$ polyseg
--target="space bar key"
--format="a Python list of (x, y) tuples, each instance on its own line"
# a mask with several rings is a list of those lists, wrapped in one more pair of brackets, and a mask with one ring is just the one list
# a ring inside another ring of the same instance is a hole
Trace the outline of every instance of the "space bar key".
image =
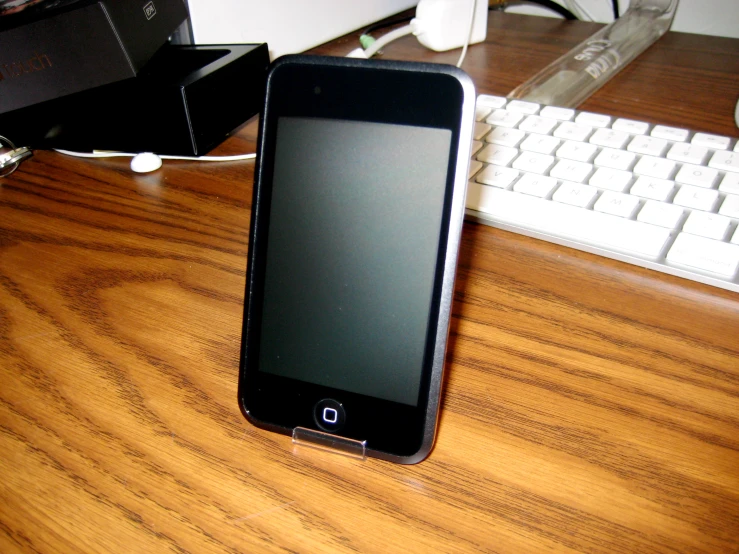
[(634, 254), (644, 258), (657, 259), (663, 250), (670, 235), (670, 230), (641, 222), (522, 194), (472, 182), (469, 186), (467, 201), (467, 207), (490, 215), (494, 220), (538, 232), (616, 251)]

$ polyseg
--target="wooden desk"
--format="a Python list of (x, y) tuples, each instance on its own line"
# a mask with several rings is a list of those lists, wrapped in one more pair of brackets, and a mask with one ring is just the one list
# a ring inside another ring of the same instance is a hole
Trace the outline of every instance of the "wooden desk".
[[(739, 295), (474, 224), (465, 224), (437, 448), (425, 463), (408, 467), (372, 460), (363, 462), (310, 450), (294, 453), (289, 438), (255, 429), (244, 420), (235, 400), (252, 174), (252, 162), (213, 164), (169, 161), (154, 175), (132, 175), (125, 160), (87, 161), (41, 151), (0, 184), (0, 550), (4, 552), (448, 552), (739, 552)], [(584, 108), (736, 136), (732, 110), (739, 93), (739, 41), (670, 34), (588, 101)], [(487, 43), (470, 48), (465, 66), (483, 93), (504, 94), (597, 29), (595, 25), (492, 13)], [(409, 37), (386, 47), (386, 57), (455, 62), (459, 53), (428, 53)], [(216, 150), (220, 155), (254, 150), (256, 126), (252, 121)], [(343, 55), (356, 45), (344, 38), (316, 51)]]

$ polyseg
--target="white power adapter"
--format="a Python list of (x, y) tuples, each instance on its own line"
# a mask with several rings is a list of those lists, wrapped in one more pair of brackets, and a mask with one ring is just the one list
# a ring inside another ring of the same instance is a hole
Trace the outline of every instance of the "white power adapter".
[(488, 0), (419, 0), (416, 10), (416, 15), (408, 25), (394, 30), (376, 40), (372, 40), (366, 48), (357, 48), (348, 54), (347, 57), (364, 58), (369, 59), (391, 42), (412, 33), (422, 45), (434, 51), (440, 52), (463, 47), (462, 54), (457, 66), (461, 65), (469, 45), (482, 42), (486, 39), (488, 6)]
[[(413, 33), (422, 45), (432, 50), (440, 52), (462, 47), (467, 43), (472, 44), (483, 42), (486, 38), (488, 6), (488, 0), (419, 0), (415, 17), (411, 22)], [(470, 31), (470, 16), (474, 5), (474, 11), (471, 34)]]

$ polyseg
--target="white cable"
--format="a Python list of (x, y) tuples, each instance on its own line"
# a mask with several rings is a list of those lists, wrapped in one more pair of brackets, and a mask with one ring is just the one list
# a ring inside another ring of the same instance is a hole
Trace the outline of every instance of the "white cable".
[(563, 0), (563, 4), (565, 8), (569, 10), (577, 19), (581, 20), (585, 20), (584, 15), (578, 8), (576, 4), (574, 4), (573, 0)]
[(575, 16), (582, 20), (589, 21), (594, 21), (597, 19), (577, 0), (564, 0), (565, 7), (571, 11)]
[(477, 1), (483, 1), (481, 0), (471, 0), (471, 4), (469, 24), (469, 30), (463, 46), (461, 54), (456, 65), (457, 68), (460, 68), (465, 57), (470, 43), (473, 31), (474, 18), (476, 9), (476, 5)]
[(414, 29), (414, 25), (406, 25), (388, 33), (379, 38), (366, 49), (364, 51), (365, 56), (369, 59), (370, 58), (385, 46), (391, 42), (396, 40), (402, 37), (413, 33)]
[(233, 161), (255, 159), (257, 154), (251, 152), (250, 154), (215, 156), (202, 156), (196, 157), (169, 155), (159, 155), (163, 159), (183, 160), (204, 161), (216, 162), (219, 161)]
[(577, 5), (587, 19), (591, 21), (597, 21), (597, 18), (587, 9), (585, 5), (581, 4), (579, 0), (572, 0), (575, 5)]
[(131, 157), (136, 154), (125, 153), (119, 152), (93, 152), (89, 153), (81, 152), (77, 152), (60, 149), (54, 149), (55, 151), (66, 155), (85, 158), (92, 158), (115, 157)]
[[(218, 156), (188, 156), (166, 155), (158, 155), (162, 159), (188, 160), (197, 161), (232, 161), (252, 159), (256, 158), (256, 154), (252, 153), (250, 154)], [(131, 153), (108, 151), (78, 152), (60, 149), (54, 149), (55, 151), (66, 155), (85, 158), (127, 157), (133, 157), (139, 155), (135, 153)]]

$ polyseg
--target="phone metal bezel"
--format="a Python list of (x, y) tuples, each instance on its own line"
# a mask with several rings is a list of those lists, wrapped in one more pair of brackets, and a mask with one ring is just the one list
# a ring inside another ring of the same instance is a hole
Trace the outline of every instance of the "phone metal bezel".
[[(444, 255), (437, 258), (432, 312), (436, 312), (427, 341), (419, 405), (406, 414), (397, 403), (339, 391), (368, 410), (383, 413), (387, 410), (403, 421), (407, 429), (415, 429), (419, 435), (410, 452), (390, 451), (404, 440), (405, 434), (389, 449), (371, 447), (386, 437), (368, 441), (367, 455), (400, 463), (418, 463), (430, 453), (435, 438), (457, 259), (463, 219), (469, 158), (474, 121), (475, 90), (471, 80), (463, 71), (447, 65), (294, 55), (282, 57), (271, 65), (267, 79), (265, 104), (260, 119), (257, 165), (255, 171), (239, 376), (239, 406), (249, 421), (260, 427), (290, 435), (295, 427), (320, 428), (303, 412), (315, 397), (331, 398), (338, 392), (334, 389), (265, 373), (249, 366), (249, 360), (258, 358), (258, 342), (269, 217), (277, 122), (283, 116), (311, 117), (413, 125), (444, 128), (453, 132), (440, 237), (440, 251)], [(267, 407), (273, 400), (284, 403), (285, 397), (300, 405), (288, 411)], [(427, 94), (428, 86), (434, 83), (438, 92)], [(351, 436), (355, 441), (372, 438)], [(301, 414), (300, 421), (292, 412)]]

